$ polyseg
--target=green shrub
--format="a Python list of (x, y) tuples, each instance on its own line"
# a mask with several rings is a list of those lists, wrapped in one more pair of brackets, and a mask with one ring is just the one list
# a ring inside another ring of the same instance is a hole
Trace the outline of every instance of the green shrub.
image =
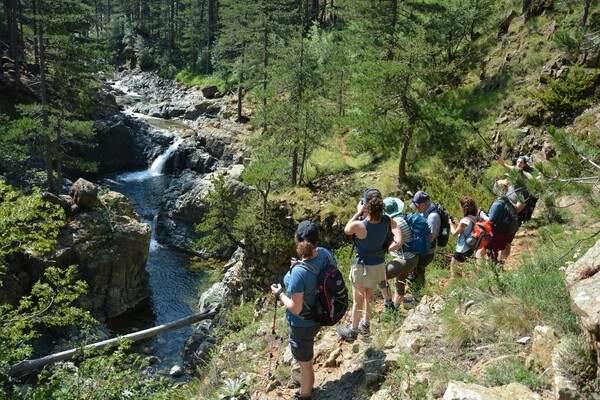
[(535, 372), (528, 370), (518, 358), (510, 358), (494, 364), (487, 369), (483, 382), (484, 385), (489, 387), (502, 386), (514, 382), (520, 383), (535, 391), (547, 389), (551, 386), (549, 380), (544, 376), (538, 376)]
[(546, 88), (533, 92), (533, 95), (539, 99), (547, 110), (558, 118), (562, 120), (571, 118), (574, 111), (579, 108), (589, 105), (592, 100), (593, 90), (596, 79), (596, 73), (586, 73), (582, 66), (574, 66), (567, 71), (558, 79), (549, 81)]
[(600, 393), (600, 376), (596, 376), (596, 367), (591, 353), (584, 337), (580, 336), (569, 335), (565, 337), (557, 347), (557, 349), (560, 355), (559, 360), (559, 369), (572, 381), (576, 384), (579, 389), (585, 394)]

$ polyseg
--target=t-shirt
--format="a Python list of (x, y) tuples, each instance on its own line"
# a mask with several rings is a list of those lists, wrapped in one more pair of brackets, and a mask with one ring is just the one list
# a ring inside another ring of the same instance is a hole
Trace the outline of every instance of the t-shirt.
[[(455, 252), (460, 253), (464, 253), (471, 249), (467, 244), (466, 241), (467, 236), (471, 233), (474, 228), (473, 222), (466, 217), (463, 217), (458, 224), (462, 224), (466, 225), (465, 229), (459, 234)], [(477, 217), (473, 215), (467, 216), (476, 221)]]
[[(412, 231), (405, 219), (404, 215), (400, 214), (393, 218), (397, 224), (402, 233), (403, 241), (405, 244), (411, 241), (413, 237)], [(402, 250), (402, 246), (399, 249), (394, 251), (391, 253), (394, 258), (401, 258), (406, 260), (411, 259), (415, 257), (416, 253), (408, 252)]]
[(359, 256), (363, 256), (362, 261), (367, 265), (377, 265), (384, 262), (387, 251), (383, 249), (383, 245), (387, 237), (389, 226), (391, 222), (388, 218), (382, 218), (379, 223), (372, 223), (365, 219), (362, 221), (367, 231), (367, 237), (363, 239), (356, 238), (357, 248), (357, 252)]
[[(306, 306), (314, 307), (318, 300), (316, 292), (317, 282), (317, 276), (305, 268), (299, 265), (295, 265), (288, 271), (283, 280), (286, 289), (286, 293), (291, 299), (291, 293), (304, 292), (304, 303), (300, 315), (306, 316), (310, 316), (310, 311)], [(306, 320), (297, 316), (287, 309), (286, 318), (291, 326), (302, 327), (306, 327), (319, 325), (317, 321)], [(322, 250), (318, 250), (318, 255), (314, 258), (306, 261), (316, 268), (319, 272), (323, 268), (328, 265), (327, 254)]]
[[(422, 215), (426, 217), (431, 232), (434, 233), (436, 238), (439, 235), (441, 227), (441, 219), (439, 215), (435, 210), (434, 204), (430, 204), (430, 205), (425, 211)], [(432, 245), (427, 254), (435, 254), (437, 245), (437, 241), (433, 241)]]

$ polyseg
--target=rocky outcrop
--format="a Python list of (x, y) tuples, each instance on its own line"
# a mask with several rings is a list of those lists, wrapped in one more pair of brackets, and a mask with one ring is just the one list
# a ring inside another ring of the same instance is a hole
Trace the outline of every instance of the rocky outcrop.
[(133, 211), (127, 199), (119, 193), (110, 192), (100, 198), (100, 205), (90, 212), (76, 215), (69, 223), (66, 229), (62, 231), (58, 239), (57, 250), (53, 258), (58, 266), (77, 265), (82, 278), (88, 283), (88, 293), (81, 301), (83, 307), (91, 311), (100, 319), (115, 317), (132, 308), (149, 296), (148, 277), (144, 267), (148, 256), (151, 231), (149, 225), (140, 223), (139, 218)]
[[(209, 289), (203, 293), (199, 301), (198, 309), (202, 310), (219, 306), (221, 310), (228, 309), (239, 295), (242, 289), (241, 278), (244, 268), (245, 260), (243, 250), (238, 248), (224, 268), (226, 273), (221, 281), (216, 283)], [(219, 319), (224, 317), (222, 314), (221, 317), (213, 320), (206, 320), (194, 327), (194, 332), (187, 340), (182, 353), (183, 358), (185, 363), (190, 366), (194, 366), (205, 365), (210, 359), (212, 350), (218, 341), (211, 336), (213, 324), (218, 323)]]
[(98, 192), (99, 190), (97, 186), (90, 182), (80, 177), (73, 185), (70, 190), (69, 194), (72, 198), (77, 207), (82, 210), (89, 210), (93, 209), (94, 205), (96, 204)]
[(503, 386), (491, 388), (475, 384), (471, 384), (460, 382), (450, 381), (442, 400), (512, 400), (516, 399), (525, 400), (540, 400), (541, 396), (533, 392), (524, 385), (517, 383), (512, 383)]
[(595, 359), (595, 363), (597, 370), (595, 375), (600, 376), (600, 370), (597, 369), (600, 364), (600, 239), (578, 261), (567, 267), (565, 274), (567, 286), (571, 300), (571, 307), (574, 312), (581, 327), (590, 349), (591, 353)]

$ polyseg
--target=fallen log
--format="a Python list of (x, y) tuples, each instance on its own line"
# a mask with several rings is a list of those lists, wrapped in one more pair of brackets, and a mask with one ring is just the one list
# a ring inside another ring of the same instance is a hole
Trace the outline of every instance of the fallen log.
[(202, 320), (214, 318), (218, 311), (218, 307), (182, 318), (178, 320), (133, 333), (94, 343), (85, 346), (64, 351), (45, 356), (37, 359), (25, 360), (9, 367), (9, 371), (12, 376), (18, 376), (32, 371), (37, 368), (53, 363), (69, 359), (81, 351), (91, 349), (98, 350), (118, 344), (122, 339), (137, 341), (158, 335)]

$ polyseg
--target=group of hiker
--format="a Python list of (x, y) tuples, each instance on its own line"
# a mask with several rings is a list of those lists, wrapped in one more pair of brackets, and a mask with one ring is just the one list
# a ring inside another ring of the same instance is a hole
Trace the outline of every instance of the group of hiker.
[[(499, 184), (504, 190), (504, 195), (495, 200), (487, 213), (479, 209), (473, 197), (465, 196), (460, 199), (461, 218), (449, 217), (443, 206), (432, 202), (427, 191), (418, 191), (413, 195), (409, 206), (417, 211), (405, 214), (403, 201), (393, 197), (384, 198), (377, 188), (366, 189), (356, 207), (356, 212), (345, 225), (344, 232), (354, 238), (356, 253), (352, 261), (348, 278), (353, 288), (350, 326), (339, 326), (337, 332), (341, 339), (352, 342), (360, 335), (368, 336), (370, 332), (373, 299), (376, 288), (381, 290), (386, 310), (404, 310), (406, 285), (410, 284), (412, 295), (424, 286), (427, 266), (432, 262), (439, 246), (446, 246), (450, 234), (458, 239), (450, 266), (451, 277), (461, 276), (461, 266), (470, 258), (489, 258), (498, 263), (503, 263), (510, 252), (510, 246), (521, 220), (530, 218), (533, 199), (521, 185), (511, 185), (506, 181)], [(318, 227), (312, 221), (302, 221), (298, 226), (295, 236), (297, 259), (292, 260), (291, 267), (283, 280), (285, 288), (278, 284), (271, 285), (272, 294), (286, 307), (286, 318), (289, 324), (289, 340), (293, 357), (299, 362), (301, 374), (301, 386), (295, 397), (301, 399), (311, 399), (315, 379), (313, 366), (314, 340), (321, 326), (335, 324), (342, 318), (348, 305), (348, 294), (334, 257), (328, 250), (317, 246), (319, 240)], [(532, 170), (527, 156), (519, 156), (515, 167), (506, 164), (500, 157), (496, 157), (500, 165), (509, 170), (517, 168), (524, 174), (524, 179), (530, 179)], [(388, 283), (395, 279), (393, 295)], [(385, 259), (389, 252), (393, 259), (386, 263)]]

